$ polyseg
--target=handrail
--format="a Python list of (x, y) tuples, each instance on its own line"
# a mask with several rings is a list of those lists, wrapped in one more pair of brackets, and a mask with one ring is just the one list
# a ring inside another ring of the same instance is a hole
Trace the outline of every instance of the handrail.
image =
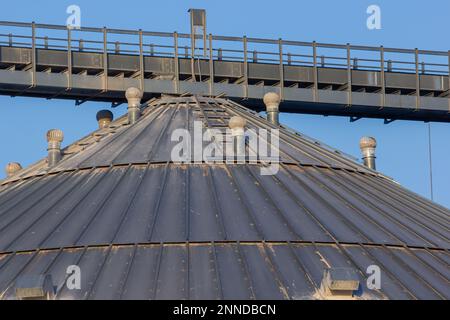
[[(118, 34), (138, 35), (140, 30), (124, 29), (119, 29), (107, 28), (107, 33)], [(35, 28), (40, 29), (66, 30), (69, 28), (65, 25), (43, 24), (35, 23)], [(278, 45), (279, 40), (275, 39), (259, 38), (254, 38), (248, 37), (247, 42), (271, 44)], [(307, 42), (287, 40), (281, 40), (282, 45), (312, 47), (313, 42)], [(5, 21), (0, 21), (0, 26), (23, 27), (27, 27), (31, 28), (32, 23)], [(213, 35), (211, 40), (226, 41), (243, 41), (243, 37)], [(173, 37), (173, 32), (168, 32), (141, 31), (144, 36)], [(336, 49), (347, 49), (347, 45), (315, 42), (317, 47)], [(371, 51), (379, 51), (381, 47), (373, 46), (350, 45), (350, 50)], [(393, 48), (385, 47), (383, 51), (394, 53), (403, 53), (414, 54), (416, 49)], [(418, 50), (418, 54), (445, 56), (449, 55), (447, 51), (425, 50)], [(95, 32), (102, 33), (104, 28), (92, 27), (82, 27), (72, 30), (84, 32)], [(190, 34), (182, 33), (178, 33), (178, 38), (190, 38)], [(199, 39), (203, 38), (199, 35), (195, 36)]]
[[(313, 68), (327, 67), (366, 70), (375, 70), (393, 72), (408, 72), (418, 74), (426, 74), (449, 75), (450, 65), (450, 51), (444, 51), (409, 49), (343, 44), (338, 44), (259, 38), (215, 35), (210, 35), (210, 41), (217, 41), (228, 42), (234, 44), (234, 48), (211, 48), (211, 50), (202, 50), (205, 48), (196, 48), (190, 52), (186, 50), (188, 46), (178, 45), (178, 41), (191, 41), (191, 35), (186, 33), (176, 33), (177, 44), (174, 46), (174, 32), (156, 32), (125, 29), (113, 29), (93, 27), (83, 27), (71, 30), (71, 41), (64, 46), (59, 42), (68, 42), (67, 38), (36, 36), (31, 36), (33, 29), (35, 34), (37, 29), (58, 30), (68, 32), (68, 27), (64, 25), (4, 21), (0, 21), (0, 27), (30, 28), (28, 35), (6, 33), (0, 33), (0, 45), (12, 46), (14, 45), (50, 49), (60, 49), (67, 48), (104, 53), (104, 48), (108, 52), (123, 53), (142, 53), (158, 56), (175, 56), (206, 60), (210, 58), (203, 55), (209, 51), (213, 58), (220, 60), (225, 59), (233, 61), (258, 62), (278, 64), (315, 66)], [(108, 40), (110, 35), (129, 35), (139, 37), (156, 37), (172, 39), (170, 46), (166, 44), (112, 41)], [(448, 57), (446, 64), (435, 61), (419, 61), (419, 56)], [(265, 50), (253, 50), (249, 46), (259, 44), (273, 45), (276, 51), (272, 52)], [(84, 39), (75, 37), (84, 32), (95, 33), (103, 40)], [(340, 56), (321, 55), (316, 51), (320, 49), (340, 50)], [(377, 55), (375, 59), (364, 56), (360, 57), (349, 55), (355, 51), (360, 51)], [(397, 57), (393, 59), (384, 56), (388, 53), (408, 55), (408, 59), (402, 60)], [(295, 47), (309, 50), (308, 54), (294, 52), (290, 52), (291, 47)], [(20, 42), (14, 42), (14, 38), (23, 40)], [(24, 39), (31, 39), (30, 43), (26, 43)], [(194, 37), (200, 39), (201, 34)], [(177, 54), (173, 53), (177, 46)], [(244, 52), (244, 41), (246, 48)], [(6, 42), (2, 38), (7, 38)]]

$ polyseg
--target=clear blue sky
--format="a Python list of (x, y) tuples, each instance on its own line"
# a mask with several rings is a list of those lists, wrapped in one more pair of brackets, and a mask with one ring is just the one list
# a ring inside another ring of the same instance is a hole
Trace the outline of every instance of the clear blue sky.
[[(61, 24), (65, 24), (67, 6), (73, 4), (81, 7), (82, 25), (87, 26), (168, 31), (189, 32), (189, 21), (187, 11), (190, 7), (207, 9), (208, 32), (227, 35), (290, 39), (295, 40), (372, 45), (439, 50), (450, 50), (448, 17), (450, 12), (450, 1), (446, 0), (389, 0), (377, 1), (373, 0), (271, 1), (230, 0), (224, 1), (213, 0), (203, 1), (171, 0), (158, 1), (143, 0), (111, 1), (15, 0), (2, 3), (0, 20)], [(397, 121), (385, 126), (382, 121), (363, 119), (351, 124), (347, 118), (295, 115), (282, 115), (281, 119), (283, 123), (355, 156), (359, 157), (358, 139), (363, 135), (371, 135), (378, 139), (378, 169), (412, 190), (426, 197), (430, 197), (427, 124), (417, 122)], [(4, 168), (7, 162), (17, 161), (26, 166), (46, 155), (45, 132), (50, 128), (61, 128), (65, 134), (64, 144), (71, 143), (96, 128), (95, 113), (110, 104), (96, 103), (86, 103), (78, 107), (71, 101), (30, 98), (13, 98), (0, 96), (0, 167)], [(434, 186), (434, 198), (439, 203), (450, 208), (450, 124), (432, 123), (432, 134)], [(382, 15), (382, 29), (369, 31), (366, 27), (366, 8), (372, 4), (380, 5)], [(114, 111), (116, 116), (124, 113), (127, 108), (123, 105)]]

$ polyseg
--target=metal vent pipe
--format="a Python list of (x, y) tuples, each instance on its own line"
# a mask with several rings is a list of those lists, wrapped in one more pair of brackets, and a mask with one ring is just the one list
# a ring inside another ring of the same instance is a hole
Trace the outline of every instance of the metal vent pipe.
[(139, 118), (141, 113), (140, 110), (141, 101), (143, 94), (141, 90), (137, 88), (133, 87), (129, 87), (126, 91), (125, 95), (128, 102), (128, 119), (130, 124), (132, 124), (136, 122)]
[(58, 163), (61, 159), (61, 141), (62, 143), (64, 137), (62, 131), (58, 129), (52, 129), (47, 132), (48, 152), (48, 167), (52, 167)]
[(362, 137), (359, 143), (362, 155), (362, 160), (363, 158), (364, 165), (373, 170), (376, 170), (376, 165), (375, 158), (376, 160), (375, 151), (377, 144), (375, 138), (371, 137)]
[(229, 127), (231, 130), (231, 134), (234, 140), (234, 142), (236, 153), (237, 158), (241, 160), (245, 159), (245, 130), (244, 128), (246, 124), (246, 120), (243, 118), (239, 116), (233, 116), (229, 121)]
[(267, 116), (267, 120), (273, 124), (278, 126), (279, 124), (279, 111), (280, 97), (277, 93), (273, 92), (269, 92), (264, 95), (263, 100), (266, 107)]
[(113, 119), (113, 114), (111, 111), (107, 110), (101, 110), (97, 112), (96, 117), (98, 123), (99, 129), (101, 129), (109, 126)]

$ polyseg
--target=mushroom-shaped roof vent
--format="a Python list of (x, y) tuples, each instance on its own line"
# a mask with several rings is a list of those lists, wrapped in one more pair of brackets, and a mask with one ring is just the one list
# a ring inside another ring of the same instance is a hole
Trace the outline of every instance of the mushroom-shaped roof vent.
[(47, 131), (47, 135), (46, 135), (48, 143), (49, 142), (62, 142), (64, 138), (64, 136), (62, 130), (58, 129), (52, 129)]
[(263, 101), (267, 108), (278, 109), (278, 107), (280, 103), (281, 100), (279, 95), (277, 93), (273, 92), (269, 92), (265, 94), (263, 98)]
[(229, 121), (229, 128), (232, 129), (244, 128), (245, 124), (246, 126), (246, 121), (243, 117), (237, 116), (233, 116)]
[(97, 112), (96, 117), (97, 121), (103, 120), (105, 120), (103, 119), (112, 121), (113, 119), (113, 113), (111, 111), (107, 110), (101, 110)]
[(5, 171), (8, 177), (12, 176), (13, 175), (17, 172), (21, 170), (22, 169), (22, 165), (21, 167), (20, 163), (15, 162), (11, 162), (7, 164), (5, 168)]
[(372, 148), (376, 148), (377, 144), (376, 139), (372, 137), (362, 137), (359, 143), (360, 149)]

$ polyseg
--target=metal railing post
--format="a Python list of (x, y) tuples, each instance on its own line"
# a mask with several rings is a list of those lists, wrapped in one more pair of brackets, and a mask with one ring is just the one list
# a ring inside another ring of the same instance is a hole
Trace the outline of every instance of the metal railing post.
[(244, 55), (244, 97), (245, 99), (248, 98), (248, 59), (247, 54), (248, 56), (247, 45), (247, 37), (245, 36), (244, 35), (242, 39), (243, 43)]
[(154, 56), (155, 54), (154, 44), (152, 42), (149, 46), (150, 50), (150, 56)]
[(416, 90), (416, 109), (417, 111), (420, 107), (420, 84), (419, 65), (419, 55), (418, 50), (416, 47), (414, 51), (415, 57), (415, 68), (416, 86), (415, 84)]
[(144, 72), (145, 72), (144, 68), (144, 64), (143, 45), (143, 33), (141, 29), (138, 30), (139, 42), (139, 83), (141, 91), (144, 92), (145, 87), (144, 80)]
[(380, 46), (380, 72), (381, 92), (381, 108), (383, 108), (385, 106), (386, 102), (386, 91), (385, 82), (386, 84), (385, 77), (385, 64), (384, 51), (384, 47), (382, 46)]
[(449, 108), (448, 110), (450, 114), (450, 49), (448, 52), (448, 108)]
[(180, 91), (179, 88), (179, 65), (178, 46), (178, 33), (176, 32), (173, 33), (174, 43), (174, 73), (175, 87), (175, 91), (178, 95)]
[(31, 83), (31, 87), (35, 87), (36, 85), (36, 40), (36, 29), (35, 22), (32, 22), (31, 26), (32, 28), (32, 51), (31, 56), (32, 72)]
[(279, 48), (279, 67), (280, 85), (280, 99), (282, 102), (284, 95), (284, 73), (283, 54), (283, 42), (281, 38), (278, 40)]
[(104, 91), (108, 91), (108, 61), (107, 42), (107, 29), (105, 26), (103, 29), (103, 80), (103, 89)]
[(209, 86), (210, 96), (212, 97), (214, 94), (214, 66), (213, 55), (212, 38), (212, 34), (209, 34), (209, 69), (210, 77)]
[(313, 51), (313, 80), (314, 84), (313, 93), (313, 100), (314, 102), (318, 102), (318, 77), (317, 58), (317, 46), (316, 41), (313, 41), (312, 45)]
[(351, 106), (352, 104), (352, 79), (351, 60), (351, 48), (349, 43), (347, 43), (347, 85), (348, 101), (348, 106)]
[(13, 46), (13, 37), (12, 33), (9, 33), (8, 38), (8, 42), (10, 47)]
[(67, 30), (67, 62), (68, 66), (67, 73), (67, 91), (72, 89), (72, 41), (71, 30), (69, 27)]
[(206, 29), (206, 25), (204, 26), (203, 35), (203, 57), (206, 58), (207, 56), (207, 40)]
[(192, 27), (191, 30), (191, 67), (192, 81), (195, 82), (196, 82), (195, 68), (195, 35)]

